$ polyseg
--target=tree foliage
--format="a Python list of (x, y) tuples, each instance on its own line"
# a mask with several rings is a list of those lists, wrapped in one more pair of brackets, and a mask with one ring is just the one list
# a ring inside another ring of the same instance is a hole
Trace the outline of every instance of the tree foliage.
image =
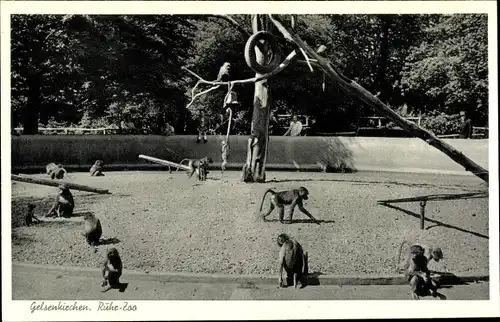
[[(190, 98), (195, 80), (179, 68), (185, 65), (206, 79), (215, 79), (221, 65), (227, 61), (231, 63), (231, 79), (242, 79), (255, 76), (244, 60), (243, 51), (247, 38), (226, 21), (208, 16), (154, 15), (108, 16), (13, 15), (11, 40), (12, 60), (12, 126), (23, 125), (26, 133), (36, 133), (39, 123), (76, 124), (90, 127), (118, 125), (126, 114), (137, 127), (151, 133), (163, 133), (166, 123), (171, 123), (179, 134), (186, 127), (188, 131), (195, 131), (197, 111), (202, 107), (208, 110), (215, 127), (219, 122), (224, 96), (228, 90), (224, 86), (198, 99), (188, 112), (185, 107)], [(301, 15), (296, 32), (313, 47), (323, 44), (328, 48), (324, 54), (344, 73), (396, 109), (406, 104), (413, 114), (447, 113), (453, 114), (466, 109), (474, 124), (487, 123), (488, 99), (487, 38), (487, 15)], [(291, 111), (316, 117), (321, 132), (332, 132), (353, 129), (360, 117), (375, 114), (357, 98), (348, 96), (327, 79), (324, 91), (322, 71), (310, 72), (306, 65), (295, 63), (270, 80), (273, 107), (284, 113)], [(253, 101), (253, 86), (239, 85), (234, 87), (242, 107), (232, 112), (236, 119), (235, 129), (248, 133)], [(250, 15), (234, 15), (234, 19), (251, 32)], [(283, 57), (294, 49), (292, 45), (280, 40)]]
[(441, 16), (437, 21), (426, 28), (426, 36), (423, 42), (414, 46), (402, 71), (402, 90), (414, 109), (423, 112), (436, 110), (450, 114), (455, 114), (462, 110), (467, 111), (472, 120), (483, 124), (487, 121), (488, 103), (487, 15), (471, 15), (461, 15)]

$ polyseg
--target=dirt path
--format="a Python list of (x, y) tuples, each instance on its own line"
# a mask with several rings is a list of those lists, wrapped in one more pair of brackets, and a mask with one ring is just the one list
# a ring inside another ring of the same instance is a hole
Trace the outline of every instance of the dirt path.
[[(202, 183), (187, 179), (184, 173), (152, 172), (110, 172), (104, 177), (90, 177), (85, 173), (73, 173), (73, 182), (108, 189), (112, 195), (98, 195), (74, 191), (76, 204), (75, 217), (58, 221), (49, 219), (40, 225), (29, 227), (19, 226), (28, 200), (37, 204), (37, 215), (45, 213), (50, 206), (50, 197), (56, 188), (22, 183), (12, 183), (12, 253), (13, 261), (73, 266), (98, 267), (108, 247), (117, 247), (122, 254), (125, 268), (155, 271), (177, 271), (240, 274), (271, 274), (277, 272), (276, 258), (278, 251), (275, 241), (277, 234), (284, 232), (296, 237), (310, 254), (310, 271), (326, 274), (395, 273), (398, 249), (403, 240), (442, 246), (446, 259), (433, 268), (450, 272), (488, 271), (488, 199), (477, 199), (431, 202), (427, 206), (428, 218), (435, 222), (426, 222), (426, 230), (420, 231), (418, 219), (410, 214), (419, 212), (418, 203), (398, 204), (408, 212), (377, 205), (376, 200), (407, 197), (418, 195), (475, 191), (485, 189), (480, 180), (471, 176), (443, 176), (416, 174), (378, 173), (334, 174), (275, 172), (268, 173), (268, 184), (246, 184), (239, 182), (240, 172), (226, 172), (223, 180), (219, 180), (221, 173), (214, 171), (209, 174), (210, 180)], [(270, 215), (268, 224), (255, 219), (262, 195), (267, 188), (284, 189), (306, 185), (312, 196), (305, 206), (315, 217), (325, 221), (319, 226), (307, 221), (307, 217), (296, 210), (294, 219), (305, 221), (284, 225), (278, 224), (276, 212)], [(85, 243), (81, 235), (84, 212), (92, 212), (101, 219), (106, 245), (101, 245), (95, 254)]]

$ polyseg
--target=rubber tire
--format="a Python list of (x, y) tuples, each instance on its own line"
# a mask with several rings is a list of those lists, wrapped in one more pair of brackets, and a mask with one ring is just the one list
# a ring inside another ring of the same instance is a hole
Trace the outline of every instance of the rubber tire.
[[(280, 64), (281, 60), (281, 53), (276, 39), (270, 32), (264, 31), (260, 31), (260, 32), (253, 34), (246, 42), (244, 54), (246, 63), (253, 71), (257, 73), (264, 74), (268, 73), (274, 70)], [(271, 47), (273, 54), (272, 59), (270, 63), (266, 65), (261, 65), (257, 63), (255, 55), (255, 47), (257, 43), (262, 40), (267, 41)]]

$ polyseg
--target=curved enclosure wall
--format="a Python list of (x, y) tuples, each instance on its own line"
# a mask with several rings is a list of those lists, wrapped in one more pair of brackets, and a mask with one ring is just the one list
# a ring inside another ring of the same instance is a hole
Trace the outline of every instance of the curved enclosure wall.
[[(213, 168), (219, 167), (221, 160), (220, 144), (225, 136), (209, 136), (207, 143), (196, 143), (196, 136), (188, 135), (169, 136), (137, 135), (102, 135), (60, 136), (26, 135), (12, 137), (12, 164), (13, 172), (39, 169), (42, 173), (46, 164), (52, 162), (63, 164), (66, 168), (86, 170), (98, 159), (104, 160), (107, 169), (136, 169), (153, 168), (163, 169), (166, 167), (137, 158), (141, 154), (177, 162), (185, 158), (200, 158), (209, 155), (214, 161)], [(388, 171), (469, 174), (463, 168), (443, 153), (417, 138), (338, 137), (293, 137), (271, 136), (269, 144), (269, 149), (266, 168), (289, 170), (298, 169), (319, 171), (324, 166), (335, 169), (343, 167), (357, 171)], [(488, 140), (449, 139), (445, 141), (483, 167), (488, 168)], [(230, 136), (231, 147), (228, 168), (241, 169), (246, 159), (248, 136)]]

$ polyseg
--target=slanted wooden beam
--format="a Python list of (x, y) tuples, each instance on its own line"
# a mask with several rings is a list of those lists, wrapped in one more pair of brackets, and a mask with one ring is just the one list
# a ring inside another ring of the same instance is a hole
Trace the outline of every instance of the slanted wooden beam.
[(464, 167), (466, 171), (469, 171), (486, 182), (489, 182), (489, 175), (488, 171), (445, 142), (441, 140), (432, 133), (422, 128), (416, 124), (407, 120), (392, 110), (375, 96), (354, 81), (343, 75), (334, 69), (331, 62), (319, 55), (297, 35), (289, 31), (272, 15), (268, 15), (270, 19), (286, 39), (294, 43), (304, 50), (308, 55), (317, 60), (317, 63), (323, 70), (327, 74), (345, 91), (350, 94), (358, 97), (382, 115), (390, 119), (399, 126), (419, 138), (425, 141), (447, 155), (453, 160)]
[(36, 178), (20, 175), (11, 174), (11, 180), (16, 181), (34, 184), (37, 184), (57, 187), (62, 184), (67, 185), (70, 189), (96, 193), (101, 194), (110, 194), (109, 190), (102, 189), (89, 187), (89, 186), (72, 183), (62, 181), (58, 181), (46, 179)]
[(157, 158), (144, 155), (140, 154), (142, 155), (139, 155), (139, 158), (143, 159), (156, 163), (171, 167), (179, 168), (187, 171), (190, 170), (190, 167), (170, 161)]

